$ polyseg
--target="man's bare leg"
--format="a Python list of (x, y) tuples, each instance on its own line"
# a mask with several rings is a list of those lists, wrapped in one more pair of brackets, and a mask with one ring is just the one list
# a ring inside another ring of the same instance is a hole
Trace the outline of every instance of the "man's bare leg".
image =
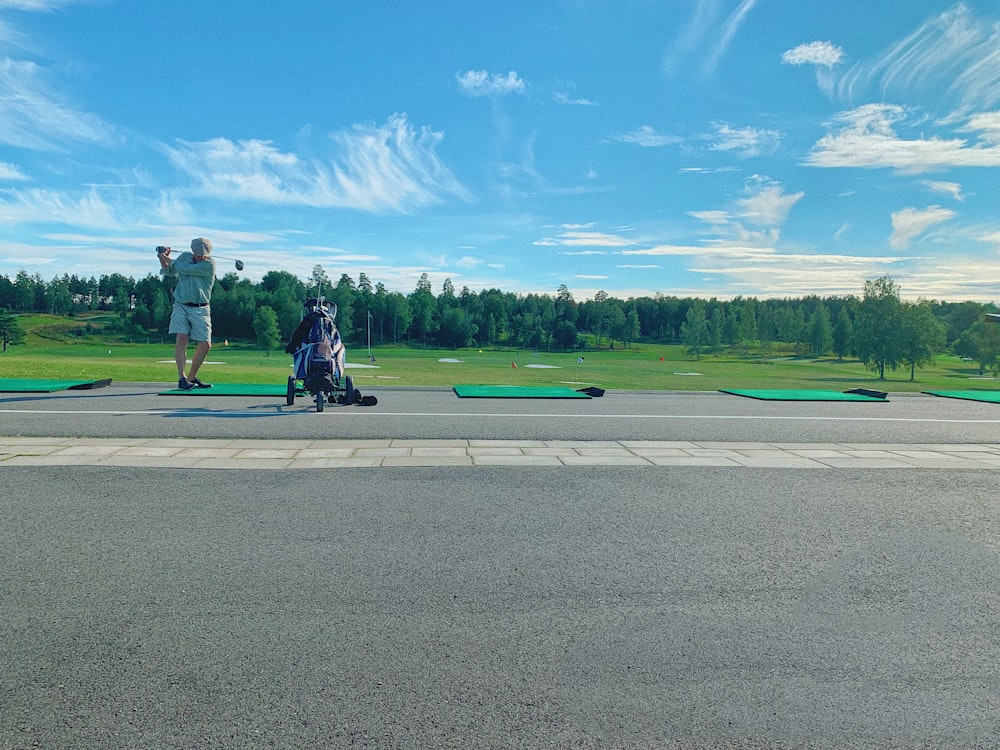
[(192, 357), (192, 362), (189, 373), (188, 380), (193, 382), (195, 379), (199, 370), (211, 348), (211, 342), (198, 342)]
[(179, 379), (184, 378), (187, 356), (187, 348), (189, 341), (189, 335), (180, 333), (176, 335), (175, 352), (175, 360)]

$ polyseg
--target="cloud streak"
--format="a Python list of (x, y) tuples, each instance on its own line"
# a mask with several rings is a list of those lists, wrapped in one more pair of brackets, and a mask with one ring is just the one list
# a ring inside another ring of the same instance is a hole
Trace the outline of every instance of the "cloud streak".
[(442, 202), (447, 197), (467, 198), (466, 190), (436, 154), (443, 135), (428, 128), (414, 129), (403, 115), (394, 115), (383, 125), (365, 124), (330, 135), (338, 153), (328, 160), (304, 159), (276, 148), (271, 142), (260, 140), (233, 141), (221, 138), (197, 143), (182, 142), (164, 149), (173, 164), (192, 179), (196, 194), (278, 205), (295, 205), (322, 208), (346, 208), (372, 212), (407, 212), (419, 207)]
[(683, 143), (685, 139), (679, 136), (668, 135), (659, 133), (656, 129), (648, 125), (644, 125), (633, 131), (611, 137), (611, 140), (618, 142), (635, 144), (645, 148), (657, 148), (672, 145), (677, 145)]
[(782, 58), (783, 63), (793, 65), (803, 65), (807, 64), (829, 68), (834, 68), (844, 60), (844, 51), (838, 46), (828, 41), (815, 41), (806, 44), (802, 44), (783, 53)]
[(1000, 105), (1000, 77), (995, 74), (1000, 61), (1000, 27), (977, 18), (967, 6), (960, 3), (952, 9), (934, 17), (873, 60), (853, 66), (838, 82), (837, 91), (844, 101), (853, 103), (863, 96), (876, 95), (881, 101), (905, 99), (917, 94), (934, 94), (938, 85), (945, 84), (945, 97), (936, 97), (945, 106), (956, 106), (967, 111), (989, 109)]
[(907, 111), (903, 106), (888, 104), (871, 104), (837, 115), (833, 123), (835, 129), (818, 141), (803, 163), (817, 167), (834, 167), (889, 168), (916, 173), (947, 167), (1000, 167), (1000, 144), (997, 113), (971, 118), (963, 130), (967, 132), (978, 132), (980, 138), (972, 144), (965, 138), (943, 138), (938, 136), (904, 139), (897, 132), (897, 125), (906, 123)]
[(922, 210), (912, 207), (892, 213), (891, 218), (893, 232), (889, 239), (890, 246), (895, 249), (906, 249), (915, 238), (937, 224), (950, 220), (957, 215), (954, 211), (935, 205)]
[(470, 70), (463, 73), (456, 74), (455, 78), (462, 92), (471, 97), (494, 97), (526, 93), (526, 84), (518, 75), (516, 71), (509, 71), (506, 75), (491, 73), (485, 70)]
[(114, 141), (114, 129), (96, 115), (82, 111), (53, 92), (47, 81), (48, 71), (35, 63), (23, 60), (1, 59), (0, 64), (0, 143), (16, 147), (41, 151), (64, 150), (72, 143), (86, 142), (108, 145)]

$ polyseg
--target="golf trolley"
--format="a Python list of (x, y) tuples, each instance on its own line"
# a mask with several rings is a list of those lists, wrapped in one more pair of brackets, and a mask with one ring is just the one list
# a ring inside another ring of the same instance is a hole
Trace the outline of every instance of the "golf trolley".
[(322, 412), (326, 403), (353, 404), (360, 402), (360, 395), (354, 388), (351, 377), (345, 375), (345, 348), (334, 321), (338, 308), (321, 296), (308, 298), (303, 305), (308, 310), (284, 350), (293, 356), (294, 373), (288, 378), (286, 404), (292, 406), (297, 395), (311, 394), (315, 401), (317, 412)]

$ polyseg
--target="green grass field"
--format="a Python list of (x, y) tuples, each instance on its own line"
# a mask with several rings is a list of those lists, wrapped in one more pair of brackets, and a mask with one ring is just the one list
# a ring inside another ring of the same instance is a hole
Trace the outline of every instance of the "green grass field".
[[(376, 367), (367, 367), (367, 347), (348, 348), (347, 363), (358, 365), (348, 371), (359, 388), (386, 386), (450, 386), (461, 384), (597, 387), (622, 390), (714, 391), (721, 389), (818, 389), (843, 391), (860, 386), (897, 393), (939, 389), (1000, 389), (1000, 380), (979, 377), (976, 365), (943, 355), (930, 367), (917, 370), (915, 382), (909, 381), (909, 370), (896, 370), (881, 381), (857, 362), (832, 358), (745, 358), (737, 356), (703, 356), (700, 360), (685, 354), (682, 346), (634, 345), (631, 349), (594, 352), (543, 352), (488, 350), (423, 350), (403, 348), (372, 348)], [(0, 378), (100, 379), (111, 378), (116, 381), (171, 383), (176, 379), (172, 343), (106, 343), (97, 336), (80, 338), (62, 335), (51, 327), (65, 326), (67, 321), (42, 315), (19, 318), (27, 341), (0, 354)], [(279, 349), (268, 355), (247, 345), (226, 346), (217, 342), (200, 374), (205, 381), (223, 383), (284, 383), (291, 372), (291, 357)], [(74, 327), (87, 322), (76, 320)]]

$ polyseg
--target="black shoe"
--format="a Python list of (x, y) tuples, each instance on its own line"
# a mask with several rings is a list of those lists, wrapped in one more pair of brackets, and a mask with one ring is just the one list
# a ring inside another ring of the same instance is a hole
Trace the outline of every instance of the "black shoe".
[(178, 381), (178, 389), (185, 391), (191, 390), (195, 387), (194, 383), (188, 381), (186, 377), (181, 377)]
[(200, 389), (204, 389), (211, 388), (213, 384), (207, 384), (201, 381), (199, 378), (195, 377), (190, 382), (194, 385), (192, 386)]

